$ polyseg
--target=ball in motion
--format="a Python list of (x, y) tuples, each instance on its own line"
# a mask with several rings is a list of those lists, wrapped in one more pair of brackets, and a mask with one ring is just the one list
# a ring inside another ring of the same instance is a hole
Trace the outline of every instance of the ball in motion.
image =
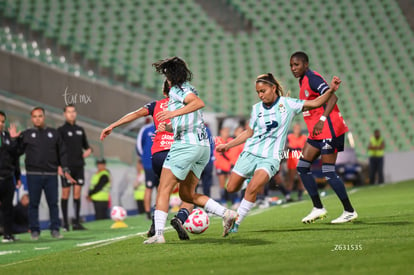
[(119, 206), (114, 206), (111, 211), (111, 219), (115, 221), (123, 221), (127, 217), (127, 213), (125, 209), (123, 207)]
[(186, 221), (183, 226), (189, 232), (195, 234), (200, 234), (207, 230), (209, 226), (209, 218), (207, 214), (203, 209), (197, 208), (198, 209), (194, 209), (188, 217)]

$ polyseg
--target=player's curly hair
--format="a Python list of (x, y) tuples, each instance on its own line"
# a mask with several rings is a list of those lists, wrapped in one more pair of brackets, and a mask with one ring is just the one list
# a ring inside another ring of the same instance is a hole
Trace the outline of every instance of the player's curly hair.
[(167, 79), (171, 82), (171, 87), (176, 86), (181, 86), (184, 82), (192, 80), (193, 75), (187, 66), (186, 62), (182, 59), (176, 56), (166, 59), (160, 60), (152, 64), (155, 68), (158, 73), (165, 75)]
[(163, 93), (166, 95), (170, 94), (169, 93), (170, 87), (168, 82), (165, 78), (163, 85)]
[(272, 85), (276, 87), (276, 92), (278, 96), (282, 96), (284, 95), (284, 91), (282, 86), (280, 84), (275, 78), (272, 73), (266, 73), (268, 74), (263, 74), (258, 76), (256, 79), (256, 83), (260, 82), (265, 83), (269, 85)]

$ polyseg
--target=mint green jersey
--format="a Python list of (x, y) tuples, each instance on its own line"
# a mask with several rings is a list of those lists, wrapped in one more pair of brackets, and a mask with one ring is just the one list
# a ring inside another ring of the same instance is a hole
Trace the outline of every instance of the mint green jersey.
[(305, 101), (286, 97), (278, 97), (276, 101), (271, 106), (267, 106), (260, 102), (254, 105), (253, 104), (249, 126), (254, 132), (252, 137), (247, 140), (243, 150), (259, 157), (276, 159), (280, 161), (284, 149), (287, 136), (293, 117), (301, 112)]
[[(204, 125), (203, 114), (201, 110), (197, 110), (197, 111), (172, 118), (171, 121), (173, 129), (174, 135), (174, 142), (185, 144), (189, 144), (205, 146), (210, 146), (205, 124)], [(181, 108), (185, 106), (184, 101), (186, 97), (191, 93), (198, 95), (198, 94), (194, 87), (187, 82), (184, 82), (181, 87), (175, 86), (170, 89), (169, 93), (169, 97), (168, 110), (173, 111)]]

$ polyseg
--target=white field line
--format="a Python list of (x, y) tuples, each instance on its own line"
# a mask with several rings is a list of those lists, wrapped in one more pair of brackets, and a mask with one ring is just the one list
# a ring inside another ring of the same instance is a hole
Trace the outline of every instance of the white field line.
[(0, 251), (0, 256), (5, 255), (17, 253), (20, 253), (20, 250), (11, 250), (9, 251)]
[(35, 247), (34, 250), (46, 250), (50, 249), (50, 247)]
[(6, 267), (19, 264), (27, 262), (30, 262), (34, 260), (32, 259), (28, 259), (20, 261), (7, 264), (3, 265), (0, 265), (0, 269), (2, 267)]

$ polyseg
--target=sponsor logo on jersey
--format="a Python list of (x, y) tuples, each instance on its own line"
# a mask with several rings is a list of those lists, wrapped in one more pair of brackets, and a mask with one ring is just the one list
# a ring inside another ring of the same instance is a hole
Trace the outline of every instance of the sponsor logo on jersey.
[(82, 131), (80, 130), (76, 130), (76, 134), (78, 135), (82, 135)]
[(272, 129), (277, 127), (278, 126), (278, 122), (274, 120), (270, 121), (269, 121), (265, 123), (266, 125), (266, 131), (268, 132)]
[(305, 90), (304, 92), (306, 97), (309, 97), (309, 91)]
[(68, 136), (73, 136), (73, 134), (70, 130), (68, 133)]
[(36, 138), (36, 133), (34, 131), (31, 135), (32, 138)]
[(53, 138), (53, 134), (50, 132), (49, 131), (47, 135), (49, 138)]

